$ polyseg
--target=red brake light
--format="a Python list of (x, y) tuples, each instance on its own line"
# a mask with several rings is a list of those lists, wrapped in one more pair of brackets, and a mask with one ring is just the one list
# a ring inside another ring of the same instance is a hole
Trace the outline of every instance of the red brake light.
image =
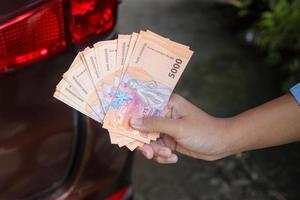
[(70, 30), (72, 38), (72, 42), (77, 43), (82, 41), (86, 39), (90, 36), (103, 34), (109, 31), (115, 26), (116, 18), (117, 0), (71, 0), (71, 9), (70, 13), (71, 13), (69, 24), (70, 26)]
[(124, 187), (126, 188), (123, 188), (110, 196), (104, 199), (107, 200), (121, 200), (125, 198), (130, 192), (129, 188), (128, 187)]
[(58, 52), (65, 48), (66, 44), (64, 29), (62, 0), (52, 0), (35, 9), (21, 15), (0, 26), (0, 73), (8, 70), (17, 65), (20, 66), (43, 58)]
[[(57, 53), (66, 48), (66, 39), (63, 8), (63, 1), (68, 1), (66, 0), (49, 0), (35, 8), (9, 21), (4, 24), (0, 25), (0, 73), (4, 72), (47, 57)], [(70, 10), (67, 12), (69, 21), (68, 24), (72, 43), (79, 43), (91, 36), (104, 34), (112, 30), (116, 22), (117, 4), (117, 0), (67, 0), (70, 2)]]

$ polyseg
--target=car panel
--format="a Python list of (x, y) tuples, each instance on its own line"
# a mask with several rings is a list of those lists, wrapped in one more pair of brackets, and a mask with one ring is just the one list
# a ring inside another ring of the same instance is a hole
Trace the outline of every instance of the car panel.
[[(132, 155), (129, 151), (110, 144), (107, 132), (101, 128), (100, 124), (86, 117), (52, 97), (55, 87), (79, 50), (95, 41), (114, 38), (116, 34), (114, 29), (99, 36), (87, 38), (83, 43), (71, 45), (69, 34), (66, 30), (67, 46), (63, 52), (53, 57), (47, 58), (13, 71), (9, 71), (0, 75), (0, 171), (0, 199), (101, 199), (130, 184), (130, 168)], [(0, 21), (34, 7), (43, 1), (29, 1), (12, 1), (0, 9)], [(68, 3), (65, 3), (64, 7), (68, 7)], [(64, 19), (68, 21), (67, 14)], [(68, 30), (67, 23), (65, 29)]]
[(0, 23), (1, 23), (8, 20), (33, 7), (43, 2), (48, 1), (46, 0), (16, 0), (10, 1), (4, 0), (0, 0), (1, 7), (0, 8)]
[(57, 82), (60, 78), (62, 73), (70, 63), (73, 57), (70, 53), (55, 58), (47, 60), (15, 72), (0, 76), (0, 103), (1, 107), (0, 116), (0, 145), (1, 149), (0, 154), (0, 197), (6, 197), (3, 199), (18, 198), (37, 192), (58, 182), (65, 173), (65, 170), (70, 158), (70, 150), (73, 144), (74, 131), (73, 120), (73, 110), (57, 101), (52, 98), (53, 91)]

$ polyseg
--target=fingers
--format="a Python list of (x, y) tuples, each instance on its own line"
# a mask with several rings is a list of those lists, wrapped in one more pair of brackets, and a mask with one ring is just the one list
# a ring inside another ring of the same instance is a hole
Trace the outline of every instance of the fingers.
[(148, 159), (153, 159), (159, 163), (164, 164), (168, 164), (175, 163), (179, 160), (178, 159), (177, 155), (173, 154), (170, 148), (162, 146), (156, 142), (152, 142), (151, 144), (145, 144), (143, 147), (139, 148), (139, 151)]
[(166, 147), (161, 145), (156, 142), (150, 142), (152, 143), (143, 145), (143, 147), (138, 148), (144, 156), (148, 159), (152, 159), (157, 156), (159, 156), (167, 158), (171, 156), (172, 154), (172, 152), (170, 148)]
[(158, 163), (165, 164), (172, 164), (177, 162), (178, 160), (178, 158), (176, 154), (172, 154), (171, 156), (167, 158), (159, 156), (154, 158)]
[(172, 153), (171, 149), (159, 143), (160, 140), (156, 141), (158, 142), (151, 142), (150, 145), (152, 148), (154, 152), (154, 156), (158, 156), (167, 158), (171, 156), (172, 154)]
[(152, 159), (154, 155), (154, 152), (152, 148), (149, 144), (144, 144), (143, 147), (138, 147), (138, 150), (148, 159)]
[(178, 137), (179, 132), (181, 129), (181, 123), (179, 119), (172, 119), (160, 117), (141, 117), (143, 118), (136, 117), (132, 117), (130, 120), (130, 125), (135, 129), (145, 132), (159, 132), (164, 133), (173, 137), (176, 138), (177, 135)]
[(171, 115), (166, 117), (132, 117), (130, 120), (130, 124), (132, 128), (139, 130), (143, 132), (157, 132), (164, 133), (169, 136), (164, 142), (160, 143), (160, 141), (150, 143), (145, 145), (139, 149), (144, 156), (148, 159), (153, 159), (162, 164), (177, 163), (178, 159), (177, 155), (173, 154), (172, 151), (175, 147), (176, 142), (176, 138), (179, 138), (180, 134), (184, 129), (183, 125), (184, 125), (182, 118), (186, 115), (188, 115), (191, 109), (193, 109), (193, 105), (189, 102), (180, 96), (175, 94), (171, 96), (168, 106), (169, 110), (171, 110)]
[(168, 106), (171, 111), (171, 115), (170, 118), (166, 117), (153, 117), (155, 116), (149, 117), (132, 117), (130, 121), (130, 125), (135, 129), (145, 132), (158, 132), (165, 133), (175, 138), (178, 138), (175, 136), (178, 136), (183, 127), (182, 126), (182, 120), (181, 120), (183, 116), (188, 114), (193, 107), (193, 105), (182, 97), (178, 95), (174, 94), (173, 94), (170, 99)]

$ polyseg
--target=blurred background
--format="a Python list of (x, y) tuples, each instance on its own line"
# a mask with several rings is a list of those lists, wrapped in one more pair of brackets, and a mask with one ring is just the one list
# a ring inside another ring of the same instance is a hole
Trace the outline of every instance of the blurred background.
[[(300, 0), (294, 0), (193, 0), (124, 0), (119, 8), (119, 15), (118, 30), (122, 33), (129, 33), (143, 29), (149, 29), (171, 39), (190, 46), (195, 53), (175, 91), (185, 97), (201, 108), (213, 115), (222, 117), (231, 116), (265, 102), (284, 93), (299, 80), (300, 54)], [(205, 200), (223, 200), (244, 199), (271, 200), (300, 199), (300, 143), (274, 148), (248, 152), (214, 162), (201, 161), (181, 156), (178, 163), (174, 165), (161, 165), (143, 158), (140, 154), (136, 153), (133, 169), (133, 186), (136, 200), (163, 200), (167, 199), (178, 200), (200, 199)]]

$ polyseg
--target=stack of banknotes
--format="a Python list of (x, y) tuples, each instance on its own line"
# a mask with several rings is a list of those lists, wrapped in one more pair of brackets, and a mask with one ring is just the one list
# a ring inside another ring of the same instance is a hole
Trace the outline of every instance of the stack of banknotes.
[(63, 74), (63, 78), (57, 85), (54, 97), (58, 99), (91, 118), (103, 124), (103, 127), (108, 130), (112, 145), (117, 143), (120, 147), (125, 146), (132, 150), (160, 137), (159, 133), (148, 133), (146, 134), (131, 128), (129, 123), (130, 117), (151, 116), (164, 116), (168, 111), (166, 106), (173, 90), (184, 70), (193, 53), (187, 46), (175, 42), (168, 39), (148, 30), (128, 35), (119, 35), (117, 39), (99, 42), (94, 44), (92, 48), (89, 47), (78, 53), (68, 70)]

